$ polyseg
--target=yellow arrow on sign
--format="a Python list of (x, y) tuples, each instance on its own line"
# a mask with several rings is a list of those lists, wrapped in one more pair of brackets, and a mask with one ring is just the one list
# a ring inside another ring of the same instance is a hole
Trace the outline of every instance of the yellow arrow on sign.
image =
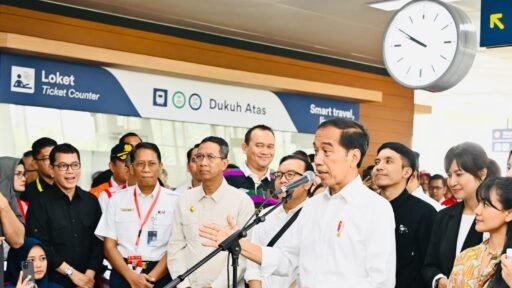
[(503, 14), (501, 13), (490, 14), (490, 28), (494, 28), (496, 24), (500, 29), (501, 30), (502, 30), (506, 27), (504, 25), (500, 20), (503, 16)]

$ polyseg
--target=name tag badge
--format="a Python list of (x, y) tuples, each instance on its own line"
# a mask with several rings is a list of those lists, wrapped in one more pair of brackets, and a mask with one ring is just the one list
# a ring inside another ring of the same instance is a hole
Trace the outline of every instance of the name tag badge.
[(156, 247), (156, 245), (158, 234), (156, 230), (148, 230), (147, 239), (147, 246), (150, 247)]
[(128, 267), (134, 271), (139, 275), (143, 268), (142, 257), (139, 255), (134, 255), (132, 256), (128, 256)]

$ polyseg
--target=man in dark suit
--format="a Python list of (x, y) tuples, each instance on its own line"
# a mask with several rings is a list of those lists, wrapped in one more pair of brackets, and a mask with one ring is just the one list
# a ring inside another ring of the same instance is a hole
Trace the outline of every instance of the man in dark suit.
[(416, 158), (412, 150), (400, 143), (394, 142), (386, 142), (379, 148), (374, 167), (375, 183), (380, 189), (380, 194), (391, 203), (395, 218), (396, 253), (397, 253), (396, 288), (425, 288), (429, 287), (422, 277), (421, 272), (430, 237), (433, 219), (436, 211), (433, 207), (424, 201), (412, 195), (406, 190), (406, 186), (416, 167)]

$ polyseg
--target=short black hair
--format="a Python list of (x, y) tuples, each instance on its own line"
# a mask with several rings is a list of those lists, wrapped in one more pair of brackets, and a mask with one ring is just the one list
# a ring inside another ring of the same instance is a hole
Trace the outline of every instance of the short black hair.
[(401, 156), (403, 164), (403, 167), (408, 167), (412, 168), (413, 172), (416, 171), (416, 156), (413, 151), (405, 145), (401, 143), (397, 142), (386, 142), (381, 145), (377, 151), (377, 155), (381, 151), (385, 149), (389, 149), (397, 153)]
[(53, 147), (57, 146), (58, 143), (53, 139), (46, 137), (42, 137), (35, 141), (32, 145), (32, 152), (33, 158), (37, 158), (37, 155), (44, 149), (48, 147)]
[(258, 125), (256, 125), (247, 130), (244, 137), (244, 142), (245, 144), (249, 144), (251, 139), (252, 132), (257, 129), (261, 130), (268, 131), (274, 135), (274, 132), (272, 128), (266, 125), (260, 124)]
[(302, 150), (297, 150), (295, 151), (291, 154), (296, 155), (297, 155), (302, 157), (307, 160), (310, 161), (309, 158), (308, 154), (304, 151)]
[(279, 166), (280, 165), (286, 161), (291, 160), (298, 160), (303, 162), (304, 164), (305, 171), (313, 171), (314, 173), (314, 168), (312, 164), (308, 159), (303, 157), (303, 156), (295, 154), (295, 151), (294, 154), (287, 155), (281, 158), (279, 162)]
[(139, 142), (130, 153), (130, 163), (135, 162), (136, 158), (135, 156), (137, 151), (141, 149), (146, 149), (151, 150), (156, 153), (158, 161), (161, 162), (161, 154), (159, 149), (157, 145), (153, 143), (147, 142)]
[(50, 161), (50, 164), (53, 166), (55, 163), (56, 159), (56, 155), (57, 153), (66, 154), (77, 154), (78, 159), (80, 162), (80, 154), (77, 148), (72, 145), (68, 143), (63, 143), (55, 146), (50, 153), (49, 157)]
[(27, 150), (29, 151), (24, 152), (22, 157), (24, 158), (27, 157), (33, 157), (33, 155), (32, 150)]
[(358, 163), (356, 167), (360, 168), (369, 146), (369, 135), (365, 127), (360, 123), (356, 121), (344, 118), (333, 118), (323, 122), (318, 126), (317, 130), (322, 128), (329, 127), (333, 127), (341, 130), (341, 133), (339, 142), (340, 146), (347, 150), (358, 149), (361, 154), (361, 158)]
[(209, 136), (205, 138), (199, 143), (202, 144), (208, 142), (214, 143), (218, 145), (220, 149), (219, 148), (219, 153), (221, 157), (225, 159), (228, 157), (229, 151), (229, 146), (227, 142), (222, 138), (215, 136)]
[(200, 144), (198, 143), (196, 143), (193, 147), (188, 150), (186, 155), (187, 157), (187, 164), (190, 163), (192, 155), (193, 150), (198, 148)]
[(441, 180), (443, 184), (443, 186), (446, 186), (445, 178), (441, 175), (439, 174), (435, 174), (430, 177), (429, 182), (430, 183), (435, 180)]
[(141, 143), (142, 142), (143, 142), (141, 137), (137, 134), (133, 132), (130, 132), (126, 133), (119, 138), (119, 142), (117, 143), (121, 144), (125, 143), (125, 139), (129, 137), (138, 137)]

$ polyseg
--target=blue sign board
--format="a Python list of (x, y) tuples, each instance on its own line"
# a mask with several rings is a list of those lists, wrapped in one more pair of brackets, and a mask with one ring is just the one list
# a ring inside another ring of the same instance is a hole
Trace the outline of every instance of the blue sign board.
[(512, 4), (510, 1), (500, 0), (481, 0), (480, 47), (491, 47), (512, 45)]
[(243, 127), (251, 127), (258, 124), (265, 124), (279, 131), (285, 131), (305, 133), (314, 133), (319, 123), (331, 118), (338, 117), (359, 120), (359, 103), (355, 102), (328, 99), (311, 96), (280, 93), (257, 89), (191, 80), (106, 67), (87, 65), (2, 53), (0, 57), (0, 102), (24, 105), (149, 118)]

